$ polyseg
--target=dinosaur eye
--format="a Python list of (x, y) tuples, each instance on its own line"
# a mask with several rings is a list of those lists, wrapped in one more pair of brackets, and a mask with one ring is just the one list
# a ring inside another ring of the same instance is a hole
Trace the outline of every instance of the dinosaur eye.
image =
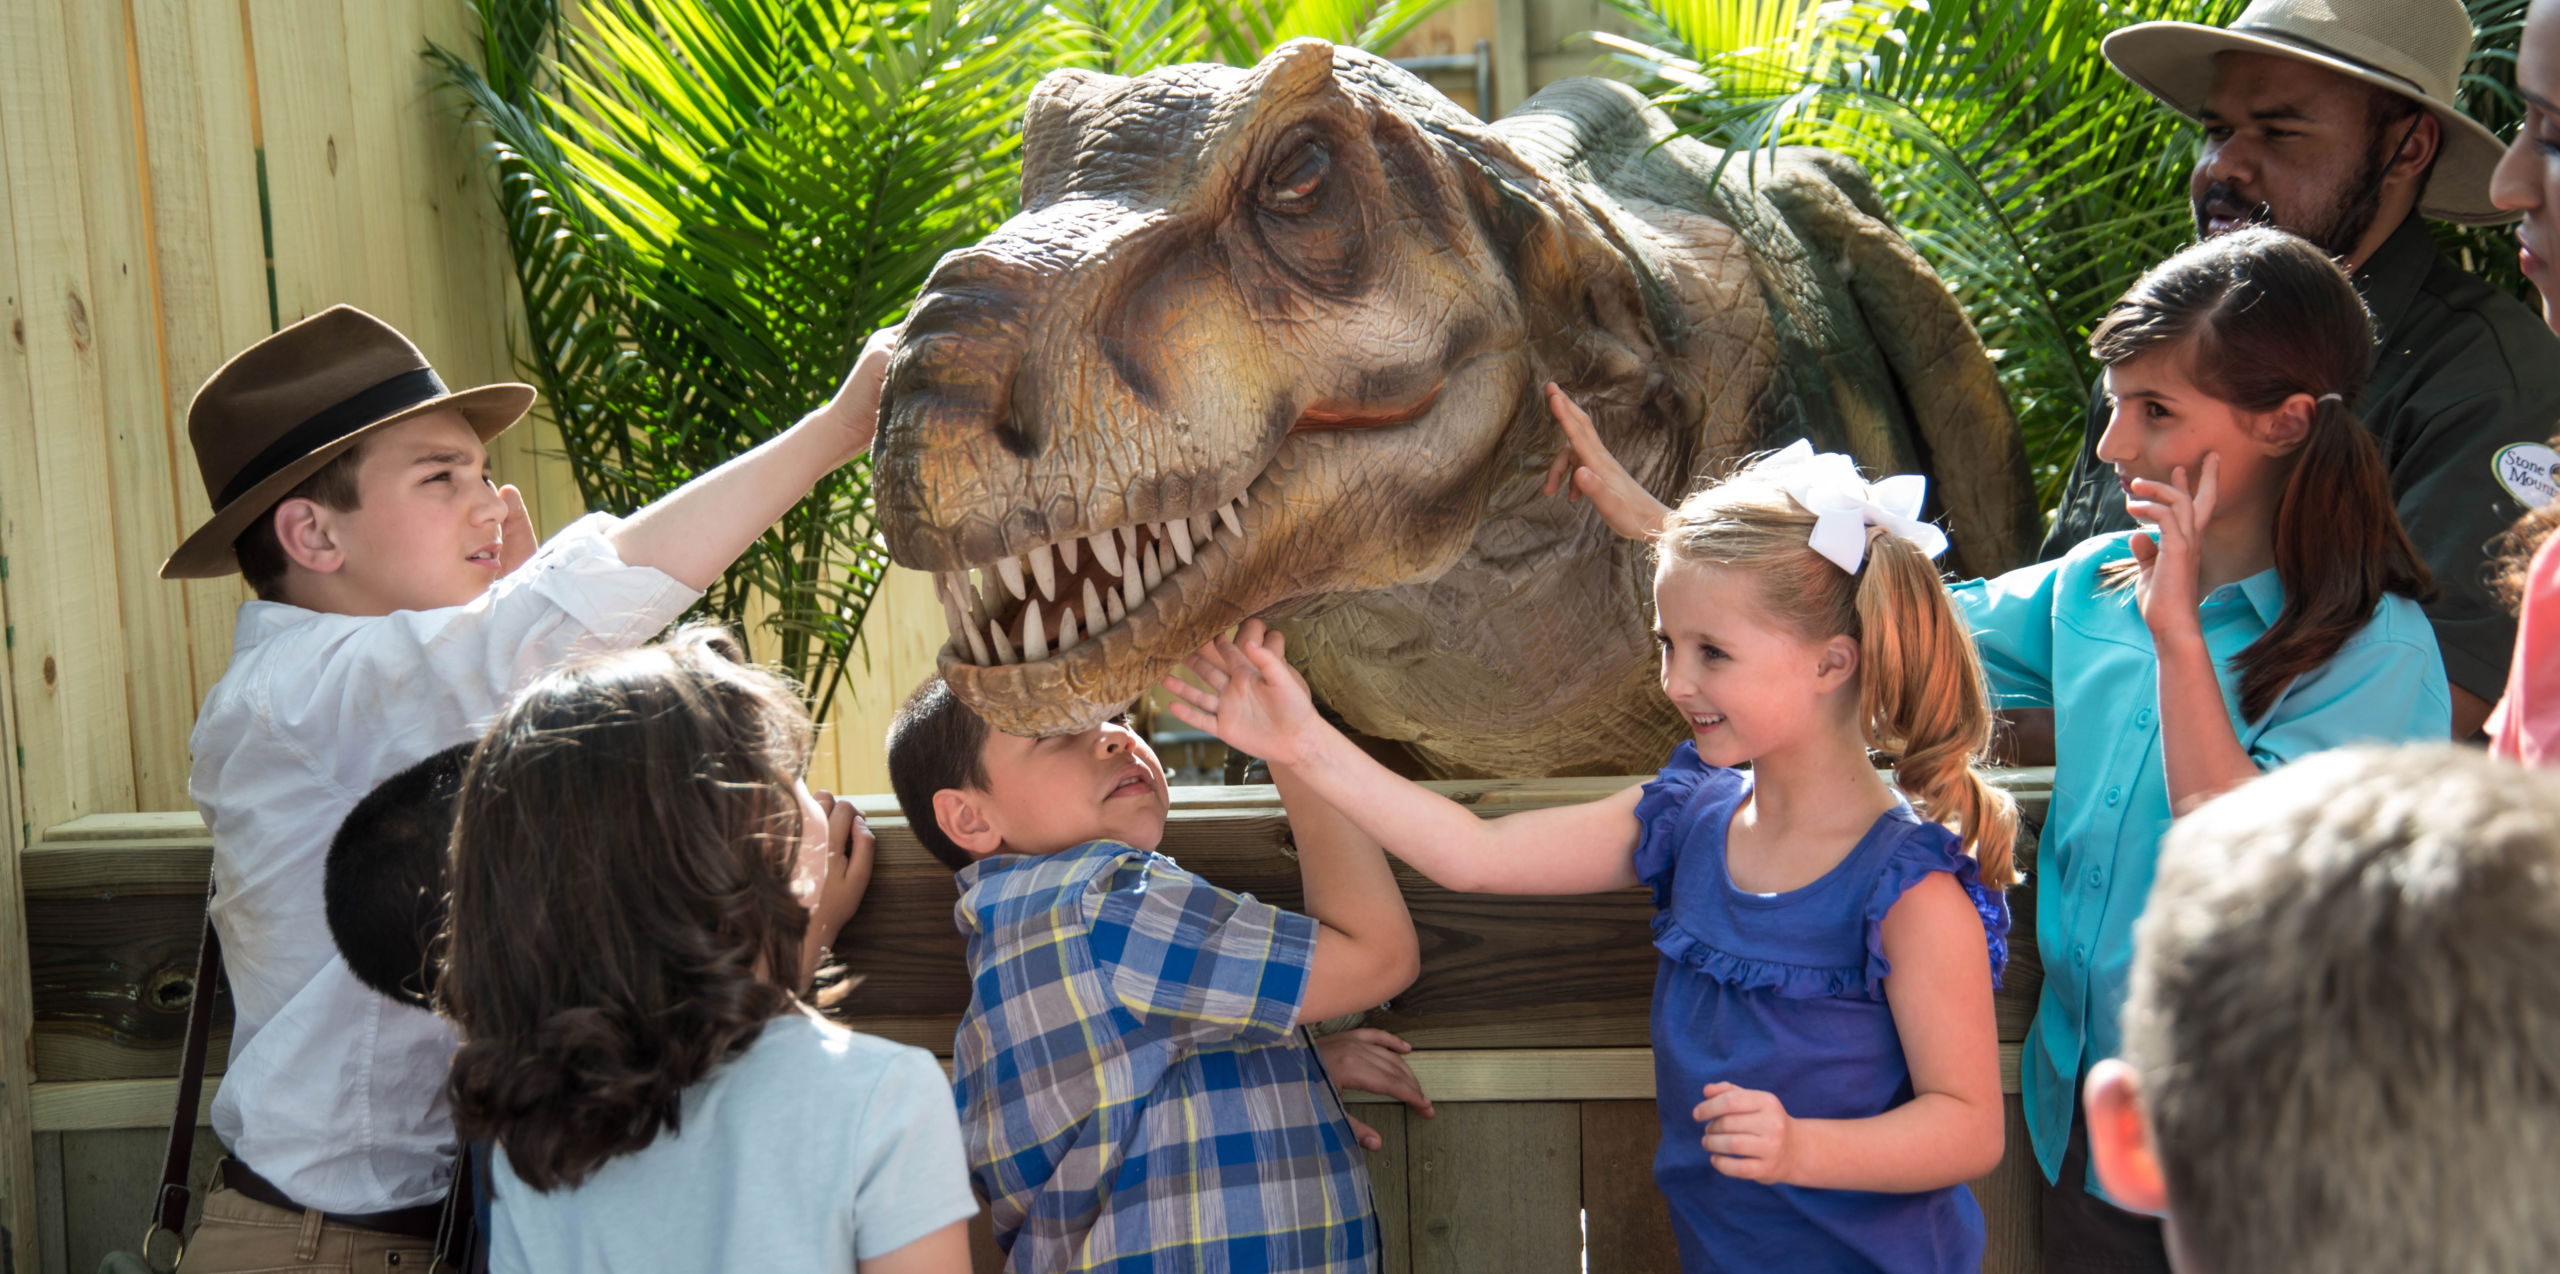
[(1289, 151), (1266, 174), (1260, 193), (1260, 203), (1267, 210), (1283, 213), (1301, 212), (1315, 206), (1315, 196), (1331, 166), (1330, 150), (1319, 141), (1310, 138)]

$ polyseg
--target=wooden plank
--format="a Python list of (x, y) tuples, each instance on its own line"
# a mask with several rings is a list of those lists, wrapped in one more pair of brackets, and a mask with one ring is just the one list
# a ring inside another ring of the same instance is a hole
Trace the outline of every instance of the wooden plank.
[(373, 309), (387, 304), (373, 289), (371, 258), (386, 251), (383, 227), (367, 224), (356, 171), (363, 160), (349, 90), (345, 12), (339, 0), (246, 0), (266, 168), (268, 203), (274, 246), (274, 281), (281, 322), (289, 324), (342, 301)]
[(52, 745), (66, 726), (58, 699), (31, 689), (57, 687), (45, 660), (61, 638), (52, 593), (85, 576), (49, 574), (57, 559), (78, 557), (41, 508), (43, 454), (37, 422), (78, 386), (55, 360), (64, 344), (69, 292), (48, 269), (23, 265), (29, 249), (61, 249), (65, 206), (77, 194), (58, 133), (46, 136), (45, 123), (61, 123), (63, 83), (33, 79), (48, 60), (58, 67), (63, 53), (59, 11), (50, 5), (9, 5), (0, 14), (0, 321), (8, 330), (0, 352), (0, 1262), (27, 1269), (43, 1260), (44, 1202), (34, 1148), (32, 998), (27, 979), (25, 911), (17, 868), (35, 822), (52, 822), (72, 811), (83, 767), (100, 765), (108, 750), (58, 755)]
[(1983, 1274), (2034, 1274), (2042, 1268), (2040, 1209), (2041, 1172), (2032, 1149), (2022, 1103), (2013, 1086), (2005, 1101), (2004, 1157), (1994, 1171), (1970, 1184), (1986, 1222), (1986, 1244), (1982, 1267)]
[[(164, 365), (163, 444), (172, 458), (176, 526), (191, 531), (211, 515), (187, 435), (184, 416), (195, 391), (228, 357), (272, 331), (252, 111), (252, 74), (240, 6), (180, 0), (131, 0), (141, 108), (147, 146), (160, 348)], [(191, 705), (200, 703), (228, 662), (235, 612), (248, 593), (236, 576), (159, 586), (177, 590), (185, 605)]]
[[(95, 1270), (106, 1253), (138, 1245), (148, 1224), (168, 1136), (164, 1127), (123, 1130), (99, 1130), (65, 1134), (62, 1138), (63, 1212), (64, 1246), (71, 1270)], [(191, 1227), (199, 1214), (213, 1167), (223, 1152), (219, 1143), (209, 1136), (199, 1136), (192, 1149), (190, 1179), (197, 1186), (190, 1201), (187, 1226)]]
[(34, 1136), (37, 1173), (38, 1238), (41, 1251), (39, 1268), (48, 1274), (68, 1270), (63, 1238), (62, 1217), (64, 1206), (61, 1160), (63, 1135), (58, 1133), (39, 1133)]
[(1411, 1149), (1409, 1121), (1421, 1118), (1403, 1105), (1373, 1106), (1348, 1113), (1370, 1125), (1380, 1136), (1381, 1148), (1367, 1153), (1365, 1161), (1379, 1225), (1381, 1274), (1409, 1274), (1411, 1267), (1411, 1231), (1408, 1171)]
[[(35, 1074), (43, 1080), (98, 1080), (174, 1075), (190, 1006), (198, 988), (195, 975), (205, 900), (199, 888), (151, 892), (152, 886), (109, 886), (83, 894), (30, 889), (27, 964), (39, 1021), (33, 1036)], [(213, 1060), (226, 1057), (232, 1007), (227, 993), (215, 1005)], [(59, 853), (30, 853), (30, 863), (45, 864)], [(91, 851), (80, 856), (95, 865), (103, 856)], [(55, 885), (48, 873), (38, 875), (42, 886)]]
[[(32, 1091), (35, 1129), (39, 1132), (69, 1132), (122, 1128), (166, 1128), (176, 1100), (176, 1078), (165, 1078), (36, 1084)], [(221, 1079), (210, 1074), (203, 1084), (199, 1109), (199, 1124), (205, 1123)]]
[(23, 391), (29, 427), (0, 435), (0, 548), (13, 578), (11, 646), (26, 820), (44, 827), (96, 810), (135, 808), (126, 649), (113, 583), (117, 566), (108, 463), (96, 427), (102, 412), (97, 326), (71, 69), (68, 0), (33, 0), (0, 8), (0, 142), (9, 201), (16, 305), (9, 335), (24, 358), (15, 377)]
[[(1492, 1102), (1621, 1099), (1651, 1100), (1655, 1090), (1650, 1048), (1462, 1049), (1417, 1049), (1405, 1056), (1420, 1083), (1436, 1102)], [(1396, 1099), (1365, 1092), (1345, 1093), (1345, 1101), (1380, 1108)]]
[[(33, 1005), (27, 955), (26, 906), (19, 876), (27, 828), (21, 815), (17, 768), (13, 761), (0, 766), (0, 1268), (33, 1269), (44, 1256), (38, 1245), (51, 1229), (37, 1155), (31, 1098), (35, 1074)], [(7, 660), (0, 657), (0, 758), (14, 757), (16, 751), (11, 674)], [(8, 623), (8, 582), (0, 575), (0, 627)], [(29, 1041), (28, 1045), (10, 1046), (11, 1041)]]
[(209, 844), (209, 835), (198, 812), (191, 810), (168, 812), (106, 813), (86, 816), (46, 829), (41, 840), (48, 844), (76, 842), (189, 839)]
[[(1554, 1048), (1642, 1049), (1649, 1041), (1648, 1009), (1655, 959), (1649, 940), (1650, 903), (1641, 891), (1574, 898), (1525, 898), (1454, 894), (1403, 870), (1398, 876), (1424, 940), (1424, 977), (1367, 1020), (1433, 1050)], [(158, 835), (111, 840), (48, 840), (26, 853), (29, 933), (43, 936), (32, 1016), (48, 1081), (167, 1074), (180, 1021), (160, 1009), (192, 948), (210, 848), (169, 819), (147, 828)], [(841, 1011), (859, 1029), (946, 1053), (969, 996), (950, 874), (926, 855), (885, 797), (857, 797), (884, 847), (872, 891), (838, 953), (866, 978)], [(1265, 789), (1177, 789), (1165, 850), (1212, 879), (1292, 907), (1300, 898), (1296, 864), (1283, 849), (1285, 826)], [(1563, 795), (1552, 781), (1439, 785), (1484, 810), (1517, 808)], [(2001, 998), (2004, 1070), (2014, 1086), (2014, 1056), (2034, 996), (2034, 978), (2014, 973)], [(1536, 1100), (1561, 1095), (1532, 1085), (1516, 1070), (1476, 1091)], [(1641, 1096), (1649, 1079), (1631, 1066), (1619, 1088), (1560, 1094), (1579, 1098)], [(108, 835), (136, 828), (115, 819), (78, 823), (65, 835)], [(2021, 965), (2033, 942), (2021, 925)]]
[(1679, 1259), (1667, 1206), (1651, 1171), (1661, 1129), (1655, 1104), (1649, 1096), (1644, 1100), (1581, 1102), (1581, 1183), (1588, 1274), (1652, 1274), (1679, 1269)]
[(188, 663), (168, 655), (188, 649), (185, 593), (158, 580), (157, 568), (179, 541), (175, 484), (179, 462), (169, 447), (153, 266), (150, 196), (132, 33), (126, 4), (72, 4), (66, 12), (77, 151), (82, 155), (80, 196), (91, 290), (88, 295), (100, 417), (56, 423), (65, 442), (84, 429), (90, 436), (78, 445), (98, 450), (106, 466), (106, 508), (115, 564), (112, 577), (83, 581), (113, 607), (121, 638), (137, 655), (122, 670), (128, 700), (132, 800), (135, 808), (164, 809), (186, 805), (187, 744), (196, 706)]
[(1411, 1241), (1413, 1274), (1538, 1274), (1578, 1268), (1581, 1260), (1580, 1175), (1581, 1120), (1578, 1106), (1568, 1103), (1441, 1106), (1435, 1119), (1408, 1122)]

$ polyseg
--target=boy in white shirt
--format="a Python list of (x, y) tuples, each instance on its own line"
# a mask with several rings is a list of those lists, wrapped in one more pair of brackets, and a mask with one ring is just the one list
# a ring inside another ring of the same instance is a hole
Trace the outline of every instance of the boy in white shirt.
[(167, 560), (162, 578), (207, 578), (242, 570), (259, 598), (241, 607), (231, 661), (198, 714), (189, 789), (214, 838), (214, 923), (222, 940), (236, 1015), (228, 1067), (210, 1117), (230, 1155), (185, 1254), (189, 1271), (339, 1269), (427, 1262), (456, 1144), (443, 1087), (455, 1037), (446, 1021), (366, 989), (339, 959), (323, 918), (322, 869), (333, 830), (374, 784), (437, 751), (472, 739), (520, 685), (571, 658), (646, 643), (823, 476), (869, 447), (889, 341), (875, 334), (833, 399), (780, 435), (626, 518), (590, 514), (536, 550), (520, 496), (491, 482), (485, 444), (531, 407), (531, 387), (504, 383), (449, 393), (409, 340), (367, 313), (340, 305), (280, 331), (238, 355), (207, 380), (189, 408), (189, 434), (216, 513)]

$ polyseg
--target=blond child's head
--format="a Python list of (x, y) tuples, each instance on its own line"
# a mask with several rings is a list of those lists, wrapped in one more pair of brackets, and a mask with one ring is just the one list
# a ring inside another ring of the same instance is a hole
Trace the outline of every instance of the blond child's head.
[(2138, 937), (2121, 1060), (2100, 1063), (2086, 1093), (2093, 1160), (2111, 1197), (2168, 1216), (2173, 1255), (2189, 1274), (2354, 1270), (2545, 1271), (2560, 1251), (2560, 1210), (2550, 1199), (2560, 1159), (2560, 786), (2464, 748), (2434, 746), (2346, 749), (2309, 758), (2218, 798), (2181, 822), (2168, 837)]
[(1896, 781), (1924, 816), (1956, 828), (1986, 882), (1997, 889), (2012, 883), (2015, 803), (1972, 769), (1991, 737), (1987, 695), (1968, 629), (1951, 605), (1929, 551), (1911, 537), (1875, 524), (1852, 530), (1864, 543), (1854, 571), (1812, 547), (1819, 518), (1796, 496), (1803, 458), (1784, 453), (1749, 465), (1685, 499), (1658, 533), (1655, 595), (1664, 691), (1692, 726), (1703, 761), (1733, 765), (1790, 744), (1792, 731), (1852, 728), (1895, 765)]

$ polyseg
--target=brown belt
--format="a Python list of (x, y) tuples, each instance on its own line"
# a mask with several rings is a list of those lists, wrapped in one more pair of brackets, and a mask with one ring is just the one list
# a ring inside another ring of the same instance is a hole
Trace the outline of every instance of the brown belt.
[[(444, 1209), (443, 1200), (397, 1210), (357, 1214), (321, 1213), (323, 1222), (429, 1242), (435, 1241)], [(220, 1163), (219, 1174), (222, 1185), (248, 1198), (270, 1206), (294, 1212), (317, 1211), (298, 1204), (271, 1183), (235, 1159), (225, 1158)]]

